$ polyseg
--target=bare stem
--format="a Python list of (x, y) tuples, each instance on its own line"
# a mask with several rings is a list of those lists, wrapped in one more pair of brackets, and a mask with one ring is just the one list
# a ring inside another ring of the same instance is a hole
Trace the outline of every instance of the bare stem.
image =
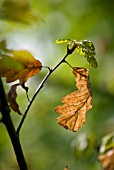
[(75, 41), (73, 45), (70, 49), (69, 47), (69, 43), (67, 46), (67, 53), (66, 54), (61, 60), (54, 68), (50, 69), (49, 70), (49, 71), (42, 81), (41, 82), (36, 90), (36, 91), (33, 96), (31, 100), (29, 102), (28, 106), (27, 106), (22, 118), (20, 122), (16, 132), (17, 132), (18, 135), (20, 131), (25, 119), (30, 108), (35, 98), (41, 89), (43, 88), (44, 84), (46, 81), (50, 76), (62, 63), (67, 62), (65, 60), (68, 55), (72, 54), (72, 53), (75, 49), (77, 46), (76, 42)]
[(69, 67), (73, 69), (73, 68), (65, 59), (65, 62)]
[(14, 125), (11, 118), (10, 114), (10, 110), (6, 99), (5, 93), (1, 79), (0, 80), (0, 111), (2, 115), (2, 117), (0, 121), (4, 124), (7, 130), (9, 136), (11, 140), (15, 153), (17, 160), (20, 170), (27, 170), (27, 166), (24, 156), (20, 142), (19, 137), (15, 130)]

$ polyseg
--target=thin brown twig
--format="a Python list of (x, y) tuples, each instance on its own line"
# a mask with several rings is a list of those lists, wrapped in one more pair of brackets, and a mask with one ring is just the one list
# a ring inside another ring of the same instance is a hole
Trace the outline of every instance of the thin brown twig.
[(42, 81), (41, 82), (36, 90), (36, 91), (33, 96), (31, 100), (29, 101), (28, 106), (27, 106), (22, 118), (19, 124), (16, 132), (17, 132), (18, 135), (20, 131), (24, 122), (28, 112), (35, 98), (38, 94), (41, 89), (43, 88), (44, 84), (46, 81), (50, 76), (62, 63), (67, 62), (65, 60), (67, 57), (68, 56), (71, 54), (72, 54), (72, 52), (76, 49), (77, 45), (75, 41), (74, 42), (74, 43), (70, 49), (69, 47), (69, 43), (67, 46), (67, 53), (66, 54), (61, 60), (53, 69), (49, 69), (49, 71)]

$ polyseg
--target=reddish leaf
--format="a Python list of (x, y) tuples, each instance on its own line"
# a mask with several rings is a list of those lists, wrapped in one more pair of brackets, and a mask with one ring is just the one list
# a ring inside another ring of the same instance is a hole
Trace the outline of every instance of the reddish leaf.
[(86, 112), (92, 108), (92, 99), (91, 88), (89, 80), (88, 70), (84, 68), (80, 68), (74, 67), (73, 70), (73, 74), (75, 75), (76, 79), (76, 85), (78, 89), (79, 90), (74, 92), (70, 94), (69, 94), (63, 98), (62, 99), (63, 105), (57, 106), (55, 110), (58, 113), (62, 115), (58, 118), (57, 117), (58, 123), (59, 125), (63, 126), (63, 127), (72, 131), (76, 131), (80, 128), (81, 128), (84, 123), (85, 123), (86, 119)]

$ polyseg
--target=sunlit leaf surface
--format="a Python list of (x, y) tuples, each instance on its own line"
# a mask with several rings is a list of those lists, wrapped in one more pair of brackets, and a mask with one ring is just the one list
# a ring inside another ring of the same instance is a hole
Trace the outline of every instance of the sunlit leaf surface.
[(70, 39), (58, 39), (57, 41), (56, 39), (56, 44), (60, 44), (67, 43), (71, 41)]
[(30, 52), (23, 50), (19, 51), (12, 51), (10, 54), (10, 56), (2, 56), (2, 58), (0, 60), (0, 77), (6, 77), (6, 82), (9, 83), (15, 81), (19, 79), (20, 83), (22, 84), (26, 82), (29, 78), (37, 74), (42, 68), (42, 63), (38, 60), (35, 59)]
[(89, 64), (90, 65), (95, 68), (97, 67), (97, 62), (95, 58), (95, 53), (96, 55), (95, 50), (95, 48), (92, 42), (91, 41), (83, 40), (84, 41), (79, 41), (78, 44), (78, 48), (77, 46), (76, 50), (78, 53), (88, 59), (87, 60), (87, 61)]
[(76, 85), (78, 89), (79, 90), (74, 92), (70, 94), (69, 94), (63, 98), (62, 99), (63, 105), (59, 106), (56, 107), (55, 111), (61, 115), (58, 119), (57, 117), (58, 123), (59, 125), (63, 126), (63, 127), (72, 131), (76, 131), (80, 128), (81, 128), (84, 123), (85, 123), (86, 119), (86, 112), (92, 108), (92, 101), (91, 86), (89, 80), (88, 70), (84, 68), (80, 68), (74, 67), (73, 70), (73, 74), (75, 75), (76, 79)]

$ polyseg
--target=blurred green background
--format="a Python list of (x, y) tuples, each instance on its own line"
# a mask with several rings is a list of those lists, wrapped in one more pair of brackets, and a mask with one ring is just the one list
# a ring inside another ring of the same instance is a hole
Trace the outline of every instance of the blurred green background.
[[(75, 133), (68, 131), (58, 125), (56, 119), (59, 115), (55, 113), (54, 108), (61, 103), (60, 101), (63, 96), (76, 90), (75, 83), (75, 79), (70, 68), (66, 64), (62, 64), (50, 77), (43, 88), (38, 95), (30, 109), (21, 131), (21, 141), (25, 155), (28, 164), (29, 170), (63, 170), (65, 166), (69, 166), (70, 170), (88, 170), (92, 168), (92, 170), (100, 170), (101, 166), (97, 158), (98, 154), (95, 148), (100, 144), (101, 138), (104, 135), (114, 131), (114, 37), (114, 3), (112, 0), (108, 1), (104, 0), (47, 0), (43, 1), (31, 0), (28, 1), (24, 0), (0, 0), (0, 40), (5, 39), (9, 49), (19, 50), (23, 49), (27, 50), (33, 54), (35, 58), (39, 59), (45, 66), (54, 67), (66, 53), (66, 45), (56, 45), (54, 40), (61, 38), (68, 38), (80, 40), (88, 39), (94, 43), (96, 50), (96, 56), (98, 63), (98, 68), (93, 68), (89, 67), (85, 58), (81, 57), (75, 52), (66, 59), (73, 66), (78, 66), (87, 67), (89, 70), (93, 93), (93, 109), (87, 112), (86, 123), (84, 126)], [(0, 170), (14, 170), (18, 169), (11, 143), (4, 126), (1, 123), (0, 128)], [(29, 80), (26, 84), (29, 88), (29, 97), (31, 98), (40, 82), (48, 71), (44, 68), (39, 74)], [(27, 105), (27, 100), (25, 92), (20, 88), (18, 88), (18, 96), (17, 100), (19, 104), (21, 112), (24, 112)], [(18, 125), (22, 117), (12, 111), (11, 114), (16, 128)], [(3, 78), (5, 88), (7, 92), (11, 84), (6, 84)]]

